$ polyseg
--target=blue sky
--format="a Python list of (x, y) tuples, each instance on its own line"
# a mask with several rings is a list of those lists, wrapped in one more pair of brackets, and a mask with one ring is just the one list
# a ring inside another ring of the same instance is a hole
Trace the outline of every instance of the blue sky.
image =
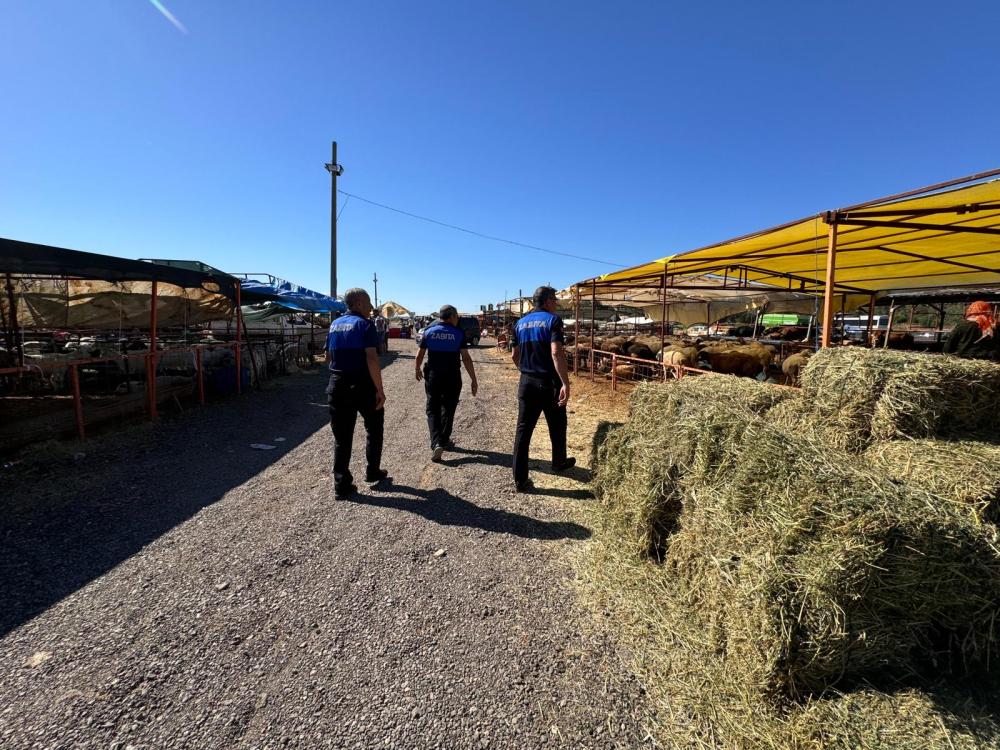
[[(149, 0), (7, 0), (0, 25), (0, 133), (0, 236), (130, 257), (196, 258), (233, 272), (268, 272), (326, 292), (328, 285), (330, 180), (323, 168), (333, 138), (339, 142), (343, 190), (415, 213), (531, 244), (629, 265), (831, 208), (998, 166), (1000, 54), (995, 50), (1000, 3), (858, 2), (450, 2), (161, 0), (188, 32), (177, 29)], [(477, 239), (351, 200), (340, 220), (339, 290), (380, 278), (379, 295), (424, 312), (448, 301), (468, 310), (547, 282), (560, 287), (614, 268)]]

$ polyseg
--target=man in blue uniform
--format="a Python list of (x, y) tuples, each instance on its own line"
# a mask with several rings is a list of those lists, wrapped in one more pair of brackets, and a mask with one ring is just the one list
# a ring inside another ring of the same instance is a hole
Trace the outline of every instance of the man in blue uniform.
[[(460, 365), (464, 364), (469, 376), (473, 397), (478, 393), (478, 384), (473, 363), (468, 351), (463, 348), (464, 332), (458, 326), (458, 314), (456, 308), (446, 304), (439, 310), (439, 319), (423, 332), (415, 365), (416, 380), (424, 379), (427, 398), (426, 409), (433, 461), (440, 461), (444, 450), (454, 448), (451, 438), (454, 417), (460, 397), (462, 382)], [(426, 355), (427, 361), (423, 371), (420, 369)]]
[(330, 380), (326, 391), (334, 440), (334, 496), (341, 500), (357, 490), (349, 466), (357, 417), (361, 413), (367, 434), (366, 454), (367, 462), (366, 482), (372, 487), (387, 477), (387, 472), (380, 468), (383, 444), (384, 408), (385, 400), (377, 351), (377, 334), (374, 325), (369, 318), (373, 309), (366, 290), (355, 288), (346, 291), (344, 299), (349, 311), (331, 323), (327, 339), (327, 360), (330, 371)]
[(570, 387), (564, 349), (563, 322), (555, 313), (557, 307), (556, 292), (551, 286), (541, 286), (535, 292), (533, 298), (534, 310), (515, 324), (512, 357), (521, 372), (518, 394), (519, 410), (513, 454), (513, 471), (516, 490), (520, 492), (529, 492), (534, 488), (529, 478), (528, 463), (530, 441), (539, 416), (544, 412), (552, 445), (552, 468), (559, 473), (575, 466), (575, 458), (567, 458), (566, 436), (567, 430), (566, 406), (570, 396)]

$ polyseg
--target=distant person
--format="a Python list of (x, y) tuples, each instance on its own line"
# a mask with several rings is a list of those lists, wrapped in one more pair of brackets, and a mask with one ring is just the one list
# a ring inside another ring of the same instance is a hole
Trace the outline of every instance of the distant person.
[(996, 319), (992, 306), (984, 301), (973, 301), (965, 310), (964, 319), (953, 328), (945, 342), (943, 351), (961, 357), (975, 359), (997, 359), (1000, 352), (996, 335)]
[[(472, 395), (477, 396), (478, 386), (474, 365), (468, 350), (463, 347), (464, 333), (458, 326), (458, 314), (455, 306), (445, 305), (439, 310), (439, 320), (424, 330), (415, 363), (415, 376), (417, 381), (424, 380), (426, 397), (426, 410), (433, 462), (440, 461), (445, 450), (452, 450), (455, 446), (451, 439), (454, 419), (462, 388), (461, 365), (463, 364), (469, 376)], [(420, 369), (426, 355), (427, 361), (423, 371)]]
[(376, 312), (374, 319), (378, 342), (377, 350), (379, 354), (385, 354), (388, 350), (388, 323), (385, 317)]
[(348, 313), (332, 322), (327, 339), (327, 361), (330, 371), (329, 385), (326, 390), (334, 442), (334, 492), (337, 499), (347, 498), (357, 490), (350, 469), (353, 439), (357, 417), (361, 413), (367, 435), (366, 450), (367, 466), (365, 482), (373, 487), (388, 477), (387, 472), (380, 468), (383, 447), (384, 407), (385, 399), (377, 350), (377, 334), (375, 326), (369, 318), (372, 310), (370, 298), (365, 290), (353, 287), (345, 293), (344, 300), (348, 307)]
[(575, 466), (575, 458), (567, 458), (567, 421), (566, 406), (570, 397), (570, 387), (564, 348), (563, 321), (554, 313), (557, 308), (556, 289), (542, 285), (533, 294), (534, 310), (519, 320), (514, 329), (512, 360), (521, 372), (518, 394), (519, 409), (513, 455), (513, 472), (516, 491), (529, 492), (534, 488), (529, 478), (528, 461), (531, 438), (539, 416), (544, 413), (548, 427), (552, 449), (552, 469), (558, 473)]

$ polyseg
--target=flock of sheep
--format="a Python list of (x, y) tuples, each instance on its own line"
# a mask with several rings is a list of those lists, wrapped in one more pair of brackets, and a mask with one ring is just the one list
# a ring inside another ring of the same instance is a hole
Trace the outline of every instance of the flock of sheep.
[[(795, 353), (778, 362), (778, 347), (763, 344), (758, 341), (738, 339), (725, 341), (667, 337), (662, 343), (657, 335), (595, 337), (593, 343), (594, 370), (609, 374), (613, 368), (617, 380), (628, 380), (650, 378), (663, 371), (652, 365), (653, 361), (676, 368), (687, 367), (797, 386), (799, 371), (812, 351), (807, 349)], [(566, 350), (570, 356), (589, 363), (591, 355), (591, 339), (585, 335), (577, 341), (569, 337)], [(610, 355), (631, 358), (617, 363)]]

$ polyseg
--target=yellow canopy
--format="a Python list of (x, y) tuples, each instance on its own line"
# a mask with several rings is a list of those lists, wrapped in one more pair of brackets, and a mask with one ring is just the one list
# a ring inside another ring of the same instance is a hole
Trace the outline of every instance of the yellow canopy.
[(758, 233), (601, 276), (596, 281), (600, 284), (626, 284), (664, 274), (675, 277), (710, 273), (744, 283), (764, 283), (795, 291), (818, 292), (824, 289), (831, 225), (836, 225), (835, 287), (837, 292), (871, 293), (903, 289), (1000, 283), (1000, 181), (995, 180), (900, 200), (873, 202), (809, 218)]

